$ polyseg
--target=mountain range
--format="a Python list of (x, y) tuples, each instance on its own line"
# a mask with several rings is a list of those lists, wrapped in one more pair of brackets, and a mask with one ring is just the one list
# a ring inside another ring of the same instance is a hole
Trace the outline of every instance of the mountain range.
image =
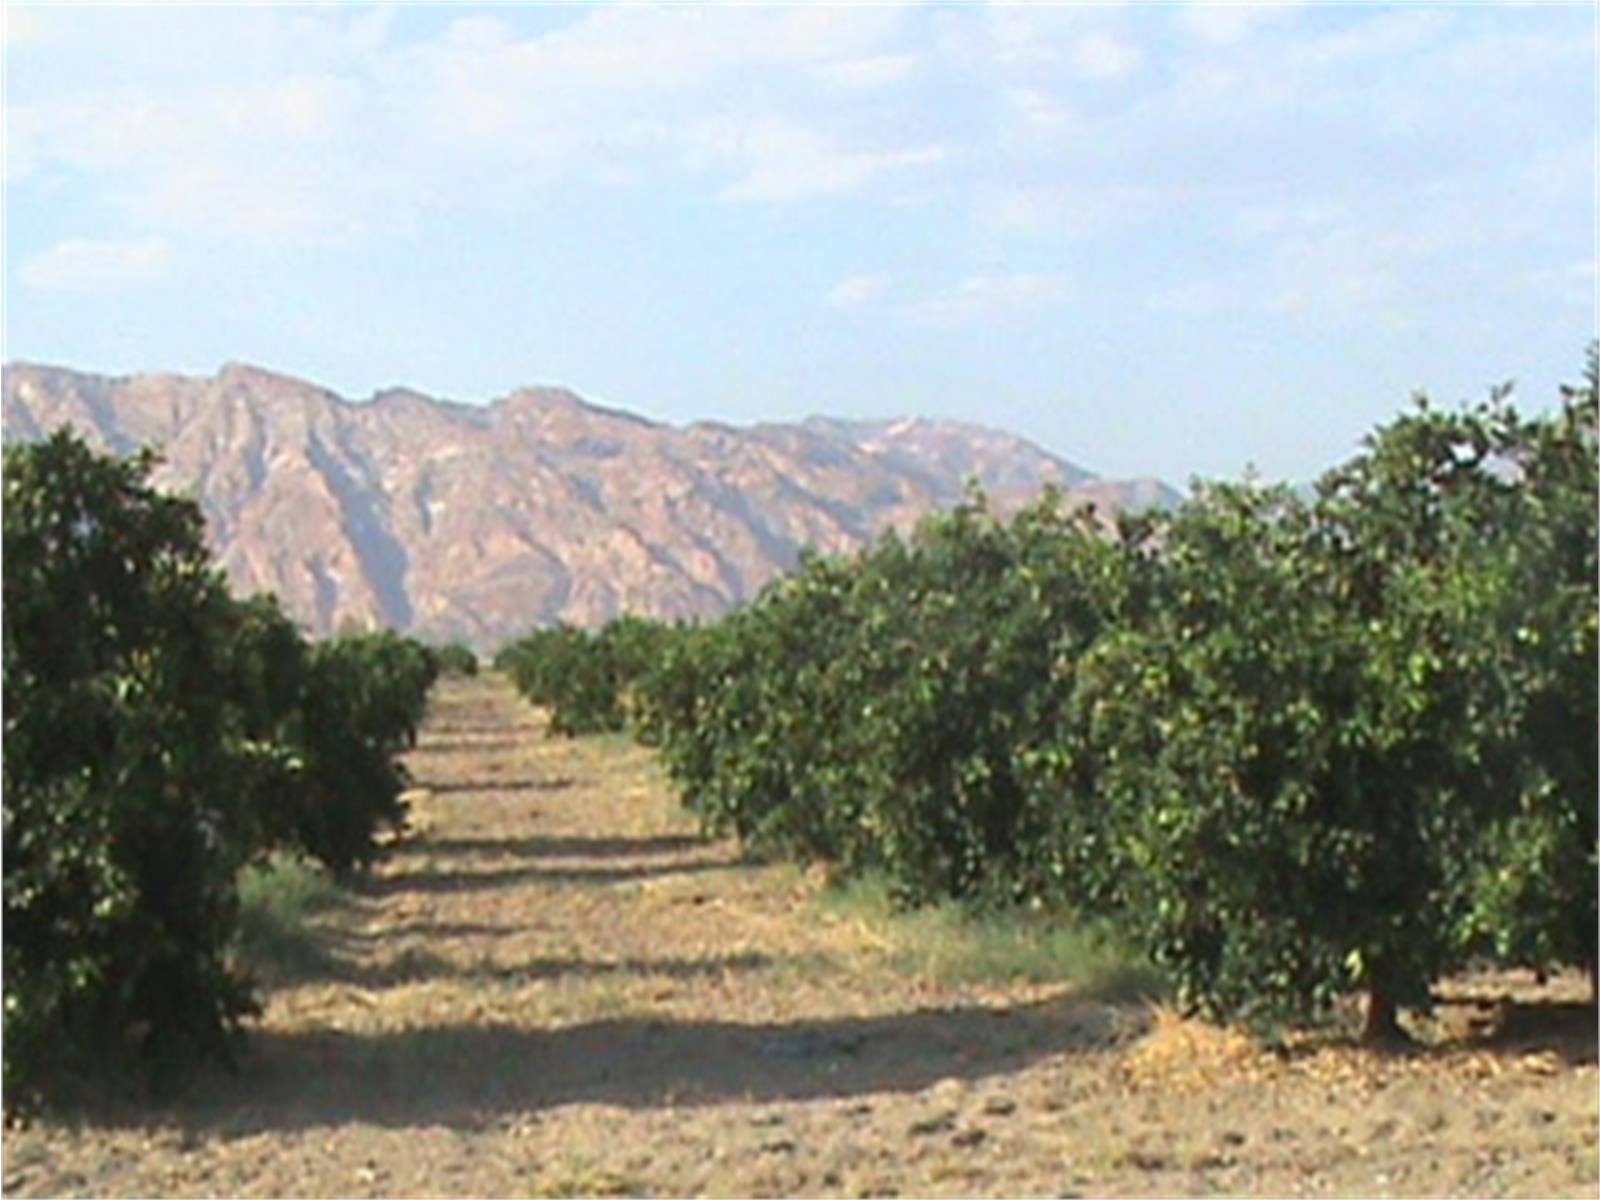
[(486, 404), (458, 403), (395, 387), (355, 403), (315, 384), (252, 366), (231, 364), (209, 378), (157, 373), (112, 377), (18, 362), (4, 367), (3, 436), (28, 441), (70, 423), (95, 447), (121, 453), (152, 444), (164, 455), (154, 482), (194, 496), (205, 514), (211, 547), (238, 594), (271, 589), (313, 634), (372, 624), (489, 649), (537, 624), (560, 620), (592, 625), (624, 611), (669, 618), (709, 616), (749, 598), (809, 546), (825, 553), (852, 553), (888, 527), (905, 529), (929, 511), (956, 503), (971, 477), (1005, 510), (1050, 484), (1103, 509), (1171, 503), (1177, 494), (1156, 480), (1105, 481), (1019, 437), (964, 423), (918, 419), (850, 421), (827, 418), (739, 427), (707, 422), (675, 427), (591, 403), (563, 388), (523, 388)]

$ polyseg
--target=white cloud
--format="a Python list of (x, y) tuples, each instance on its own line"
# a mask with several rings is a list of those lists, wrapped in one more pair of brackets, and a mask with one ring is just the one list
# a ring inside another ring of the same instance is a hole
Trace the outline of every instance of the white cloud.
[[(626, 8), (596, 10), (543, 33), (524, 34), (500, 16), (462, 16), (428, 39), (398, 43), (385, 11), (246, 10), (236, 16), (248, 36), (216, 43), (193, 78), (164, 69), (180, 47), (193, 49), (199, 24), (225, 18), (123, 13), (76, 29), (116, 67), (104, 81), (22, 97), (9, 108), (8, 178), (78, 178), (123, 208), (122, 217), (232, 234), (345, 231), (384, 224), (408, 225), (429, 212), (525, 209), (551, 187), (699, 178), (726, 200), (771, 203), (841, 195), (942, 162), (945, 150), (894, 119), (875, 129), (856, 104), (914, 73), (916, 55), (904, 43), (904, 10)], [(830, 83), (835, 103), (817, 103)]]
[(1069, 49), (1068, 60), (1073, 71), (1080, 78), (1092, 80), (1114, 80), (1129, 74), (1139, 65), (1143, 56), (1140, 50), (1108, 32), (1095, 31), (1076, 38)]
[(1213, 317), (1238, 307), (1240, 302), (1235, 280), (1201, 278), (1176, 282), (1157, 290), (1146, 298), (1146, 306), (1153, 311), (1174, 313), (1186, 317)]
[(1066, 136), (1083, 132), (1083, 125), (1063, 99), (1042, 88), (1029, 86), (1004, 87), (999, 93), (1000, 113), (999, 133), (1002, 140), (1015, 148), (1027, 149), (1047, 141), (1057, 141)]
[(1346, 28), (1306, 38), (1295, 49), (1295, 56), (1311, 63), (1335, 65), (1342, 60), (1367, 65), (1384, 56), (1416, 50), (1435, 42), (1455, 21), (1451, 12), (1421, 7), (1412, 10), (1379, 11), (1364, 21)]
[(290, 140), (302, 140), (327, 134), (349, 109), (355, 89), (346, 81), (328, 76), (292, 76), (250, 89), (243, 89), (227, 97), (222, 115), (231, 125), (242, 130), (255, 129)]
[[(1585, 287), (1571, 260), (1555, 258), (1536, 268), (1524, 264), (1538, 260), (1539, 239), (1563, 224), (1576, 224), (1558, 196), (1529, 205), (1537, 191), (1528, 184), (1537, 172), (1524, 167), (1517, 185), (1500, 189), (1473, 178), (1408, 188), (1240, 206), (1218, 226), (1218, 236), (1231, 247), (1227, 266), (1180, 263), (1146, 301), (1149, 308), (1196, 316), (1265, 317), (1297, 323), (1358, 323), (1374, 331), (1415, 328), (1437, 318), (1463, 292), (1488, 297), (1535, 296), (1561, 304), (1592, 303), (1592, 287)], [(1518, 262), (1509, 271), (1504, 256), (1507, 245), (1519, 246)]]
[(898, 9), (604, 9), (544, 36), (517, 39), (502, 22), (478, 18), (454, 24), (445, 36), (408, 54), (408, 77), (422, 80), (420, 100), (409, 102), (430, 147), (482, 196), (481, 174), (494, 174), (487, 187), (504, 194), (533, 192), (561, 181), (624, 183), (674, 177), (704, 178), (720, 200), (774, 204), (843, 194), (942, 160), (946, 150), (891, 122), (879, 130), (855, 105), (916, 73), (916, 55), (900, 46), (906, 16)]
[(1519, 281), (1530, 291), (1553, 299), (1560, 305), (1577, 313), (1593, 314), (1600, 291), (1600, 266), (1594, 258), (1585, 258), (1558, 265), (1525, 272)]
[(436, 64), (468, 64), (487, 73), (485, 82), (523, 93), (561, 87), (592, 93), (643, 93), (702, 86), (711, 77), (814, 65), (881, 78), (904, 73), (910, 66), (887, 48), (905, 21), (896, 9), (851, 9), (797, 6), (788, 8), (728, 8), (718, 9), (614, 7), (594, 11), (577, 21), (540, 36), (518, 39), (504, 20), (482, 17), (456, 19), (436, 42), (421, 51)]
[(939, 145), (877, 150), (852, 149), (837, 144), (815, 129), (785, 121), (774, 121), (755, 128), (734, 127), (723, 131), (715, 140), (723, 158), (737, 166), (740, 175), (721, 189), (720, 198), (728, 201), (777, 203), (849, 194), (883, 177), (908, 174), (937, 165), (946, 159), (948, 151)]
[(970, 24), (960, 23), (959, 13), (946, 26), (946, 52), (963, 57), (969, 56), (974, 65), (1011, 72), (1050, 67), (1056, 63), (1062, 22), (1075, 23), (1080, 16), (1068, 9), (1029, 8), (992, 4), (983, 9), (977, 21)]
[(890, 282), (889, 275), (882, 273), (852, 275), (840, 282), (825, 295), (824, 302), (829, 307), (843, 311), (852, 311), (866, 307), (882, 297), (888, 289)]
[[(69, 71), (32, 74), (71, 83), (8, 96), (7, 186), (89, 190), (130, 228), (267, 237), (413, 228), (433, 218), (531, 213), (556, 189), (676, 187), (737, 205), (796, 205), (819, 199), (907, 207), (975, 242), (969, 262), (1042, 261), (1031, 242), (1073, 239), (1087, 252), (1149, 256), (1138, 232), (1160, 229), (1166, 242), (1203, 238), (1229, 266), (1198, 262), (1179, 306), (1206, 307), (1224, 293), (1292, 307), (1343, 294), (1349, 304), (1412, 292), (1394, 281), (1516, 243), (1550, 242), (1548, 265), (1588, 249), (1550, 241), (1548, 213), (1592, 197), (1592, 45), (1549, 17), (1354, 9), (1305, 19), (1293, 7), (1096, 7), (613, 7), (521, 25), (518, 14), (460, 16), (429, 36), (402, 40), (384, 9), (150, 10), (130, 38), (124, 17), (51, 10), (48, 54), (79, 54)], [(998, 272), (976, 275), (906, 311), (920, 320), (954, 323), (1061, 301), (1059, 277)], [(1551, 121), (1543, 76), (1553, 71), (1582, 83), (1574, 121)], [(1303, 219), (1313, 207), (1342, 216), (1333, 231)], [(1337, 256), (1360, 261), (1341, 276)], [(1222, 291), (1205, 273), (1227, 271)], [(172, 68), (198, 58), (196, 74)]]
[(100, 180), (134, 218), (144, 223), (167, 221), (220, 231), (273, 233), (338, 224), (351, 216), (351, 201), (364, 193), (352, 181), (360, 172), (340, 160), (335, 137), (350, 127), (360, 97), (352, 82), (331, 76), (292, 75), (188, 93), (127, 89), (82, 100), (16, 104), (11, 113), (7, 168), (23, 179), (46, 169)]
[(1001, 184), (981, 186), (974, 191), (973, 206), (979, 227), (994, 234), (1057, 239), (1079, 239), (1114, 236), (1171, 211), (1172, 195), (1159, 189), (1136, 185), (1120, 186), (1086, 183), (1033, 186)]
[(247, 167), (198, 162), (174, 168), (169, 174), (152, 181), (141, 194), (134, 208), (142, 219), (202, 228), (221, 233), (249, 236), (282, 236), (358, 221), (358, 217), (320, 194), (316, 171), (300, 174), (281, 170), (268, 177), (257, 176)]
[(1282, 0), (1276, 3), (1228, 4), (1217, 3), (1212, 0), (1198, 0), (1185, 6), (1179, 18), (1179, 27), (1191, 37), (1213, 48), (1232, 46), (1247, 40), (1263, 30), (1286, 23), (1295, 17), (1298, 4)]
[(164, 239), (154, 238), (126, 241), (101, 241), (72, 237), (24, 261), (19, 270), (22, 283), (41, 289), (66, 290), (142, 282), (160, 275), (170, 259), (170, 247)]
[(825, 77), (836, 85), (848, 89), (865, 91), (883, 88), (901, 83), (912, 77), (916, 70), (917, 58), (911, 54), (899, 53), (847, 60), (829, 65), (825, 70)]
[(16, 5), (4, 5), (0, 20), (1, 46), (8, 50), (38, 45), (46, 40), (50, 29), (42, 10), (34, 7), (20, 7)]
[(1058, 273), (1011, 273), (982, 273), (969, 276), (954, 286), (934, 294), (911, 308), (908, 314), (916, 323), (939, 326), (970, 325), (1059, 306), (1069, 298), (1067, 280)]
[(11, 106), (9, 130), (15, 136), (20, 133), (26, 148), (22, 156), (31, 169), (45, 161), (85, 174), (102, 174), (131, 165), (151, 165), (180, 146), (195, 123), (174, 102), (142, 92), (126, 92), (93, 101), (18, 103)]

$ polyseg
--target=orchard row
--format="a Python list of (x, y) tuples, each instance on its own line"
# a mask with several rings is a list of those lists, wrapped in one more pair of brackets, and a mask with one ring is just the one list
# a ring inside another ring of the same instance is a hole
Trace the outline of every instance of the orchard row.
[(1003, 521), (978, 497), (850, 560), (809, 557), (749, 605), (703, 628), (624, 620), (595, 633), (556, 627), (509, 646), (499, 658), (532, 701), (551, 706), (557, 731), (631, 727), (659, 751), (685, 803), (711, 829), (804, 860), (885, 871), (908, 904), (950, 897), (1051, 908), (1065, 920), (1110, 923), (1168, 972), (1188, 1006), (1225, 1018), (1270, 1022), (1316, 1020), (1352, 991), (1366, 993), (1369, 1036), (1396, 1036), (1399, 1008), (1426, 1005), (1439, 977), (1475, 962), (1594, 967), (1597, 940), (1596, 365), (1592, 349), (1586, 386), (1566, 389), (1552, 414), (1526, 420), (1501, 391), (1475, 409), (1444, 413), (1420, 401), (1306, 493), (1249, 482), (1201, 486), (1176, 510), (1107, 522), (1048, 497)]
[(241, 1017), (254, 1009), (249, 982), (235, 963), (239, 871), (276, 850), (301, 853), (344, 875), (372, 860), (379, 831), (402, 822), (405, 776), (396, 756), (414, 741), (430, 685), (443, 665), (464, 669), (471, 652), (438, 653), (392, 633), (349, 635), (309, 644), (270, 596), (238, 602), (208, 560), (198, 507), (149, 488), (150, 454), (119, 461), (97, 455), (69, 432), (40, 443), (6, 448), (4, 480), (4, 1091), (8, 1111), (24, 1110), (79, 1068), (134, 1067), (160, 1080), (187, 1060), (228, 1056)]

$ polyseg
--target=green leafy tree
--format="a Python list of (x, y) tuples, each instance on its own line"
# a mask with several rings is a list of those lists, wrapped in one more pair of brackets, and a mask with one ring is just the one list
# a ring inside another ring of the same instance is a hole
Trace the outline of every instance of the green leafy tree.
[(1033, 803), (1024, 768), (1028, 749), (1060, 726), (1061, 674), (1127, 602), (1128, 575), (1118, 568), (1119, 549), (1087, 516), (1068, 513), (1052, 493), (1005, 522), (992, 514), (981, 496), (921, 524), (904, 554), (888, 543), (861, 559), (856, 593), (864, 632), (853, 677), (840, 680), (856, 707), (859, 738), (850, 752), (864, 758), (862, 806), (901, 898), (918, 904), (946, 897), (984, 896), (1003, 901), (1038, 892), (1045, 833), (1057, 814)]
[(1091, 650), (1075, 704), (1093, 731), (1097, 800), (1105, 806), (1118, 883), (1107, 896), (1199, 1007), (1227, 1016), (1309, 1018), (1354, 986), (1368, 995), (1367, 1034), (1375, 1039), (1397, 1036), (1399, 1007), (1428, 1005), (1432, 981), (1466, 961), (1461, 930), (1484, 831), (1503, 811), (1526, 746), (1514, 732), (1520, 701), (1517, 656), (1496, 633), (1514, 582), (1505, 567), (1517, 486), (1498, 454), (1516, 420), (1500, 396), (1478, 410), (1447, 415), (1423, 405), (1372, 435), (1365, 452), (1321, 480), (1314, 503), (1251, 486), (1206, 488), (1162, 530), (1161, 594), (1150, 621)]
[(676, 631), (665, 623), (625, 614), (596, 631), (588, 631), (563, 623), (533, 632), (503, 649), (497, 658), (497, 667), (507, 672), (527, 700), (550, 709), (550, 729), (557, 734), (572, 735), (620, 730), (632, 722), (637, 684), (657, 664)]
[(1001, 522), (976, 498), (848, 561), (811, 558), (721, 622), (666, 638), (636, 686), (635, 728), (656, 744), (687, 805), (714, 831), (735, 833), (751, 846), (844, 867), (882, 866), (905, 901), (981, 896), (1038, 901), (1087, 917), (1113, 917), (1159, 961), (1194, 1006), (1225, 1018), (1315, 1020), (1354, 990), (1366, 994), (1368, 1036), (1397, 1037), (1400, 1008), (1428, 1005), (1434, 980), (1484, 955), (1541, 966), (1596, 961), (1596, 365), (1591, 351), (1589, 388), (1570, 391), (1559, 415), (1524, 422), (1500, 392), (1478, 408), (1443, 413), (1424, 403), (1373, 433), (1361, 454), (1321, 479), (1312, 498), (1254, 484), (1204, 486), (1176, 513), (1121, 520), (1115, 532), (1070, 518), (1049, 500)]
[(234, 681), (224, 643), (234, 607), (207, 561), (200, 513), (192, 502), (155, 493), (144, 481), (154, 459), (148, 454), (121, 462), (97, 456), (77, 437), (63, 431), (38, 444), (6, 448), (4, 479), (4, 1068), (7, 1107), (24, 1107), (60, 1077), (63, 1065), (137, 1061), (159, 1079), (195, 1055), (227, 1057), (238, 1019), (252, 1009), (246, 986), (226, 960), (235, 922), (234, 874), (254, 848), (255, 823), (243, 782), (252, 772), (229, 737)]
[(409, 778), (397, 756), (413, 745), (426, 710), (427, 694), (439, 671), (436, 657), (422, 644), (389, 631), (342, 635), (313, 645), (307, 656), (304, 685), (299, 706), (283, 735), (298, 759), (298, 777), (291, 801), (278, 815), (278, 840), (296, 846), (340, 875), (368, 865), (377, 854), (377, 832), (403, 827), (406, 811), (402, 796)]
[(857, 810), (838, 774), (854, 760), (839, 753), (838, 734), (853, 730), (829, 673), (852, 661), (855, 627), (847, 617), (849, 571), (837, 561), (806, 554), (794, 574), (770, 584), (753, 604), (728, 616), (711, 629), (681, 631), (668, 646), (658, 667), (640, 678), (641, 725), (661, 745), (663, 760), (688, 806), (712, 832), (733, 832), (753, 848), (807, 859), (840, 860), (852, 857)]
[(435, 648), (434, 653), (438, 661), (439, 668), (442, 673), (463, 677), (474, 677), (478, 672), (478, 656), (469, 646), (458, 642)]
[(1517, 694), (1503, 644), (1494, 635), (1494, 614), (1505, 606), (1504, 512), (1515, 485), (1495, 470), (1496, 452), (1515, 417), (1498, 393), (1487, 406), (1448, 415), (1423, 404), (1371, 436), (1367, 452), (1321, 481), (1317, 509), (1318, 549), (1326, 583), (1362, 655), (1360, 688), (1336, 761), (1349, 772), (1343, 796), (1352, 826), (1369, 840), (1356, 860), (1366, 917), (1348, 955), (1353, 975), (1369, 994), (1368, 1036), (1392, 1036), (1399, 1004), (1427, 1005), (1431, 982), (1463, 960), (1456, 931), (1462, 918), (1462, 875), (1480, 831), (1506, 801), (1506, 779), (1491, 768)]
[(570, 736), (622, 729), (626, 718), (621, 699), (621, 683), (613, 647), (597, 634), (563, 623), (532, 632), (502, 652), (499, 661), (528, 702), (549, 707), (551, 732)]
[(644, 686), (652, 732), (687, 802), (713, 830), (734, 832), (753, 847), (833, 863), (847, 871), (873, 864), (887, 869), (900, 899), (914, 904), (948, 896), (1022, 897), (1059, 864), (1043, 860), (1036, 834), (1055, 820), (1055, 809), (1033, 807), (1021, 774), (1023, 751), (1056, 719), (1063, 667), (1123, 602), (1127, 583), (1118, 550), (1051, 496), (1005, 523), (976, 494), (965, 506), (924, 522), (909, 540), (889, 533), (854, 561), (805, 558), (796, 572), (770, 586), (751, 606), (678, 644)]
[(1091, 910), (1114, 914), (1168, 971), (1188, 1003), (1211, 1012), (1247, 1018), (1307, 1014), (1348, 988), (1346, 936), (1361, 884), (1349, 874), (1360, 836), (1342, 828), (1329, 755), (1360, 671), (1340, 621), (1304, 569), (1305, 508), (1286, 492), (1241, 486), (1204, 489), (1162, 531), (1162, 595), (1149, 621), (1109, 632), (1077, 664), (1069, 728), (1084, 731), (1074, 753), (1092, 764), (1073, 778), (1093, 790), (1061, 794), (1064, 833), (1081, 837), (1095, 855), (1072, 896)]
[(1471, 949), (1487, 949), (1502, 961), (1545, 969), (1570, 963), (1587, 967), (1593, 988), (1599, 933), (1596, 812), (1600, 727), (1596, 683), (1599, 562), (1597, 558), (1597, 416), (1600, 412), (1600, 363), (1591, 344), (1584, 386), (1565, 389), (1559, 410), (1549, 417), (1514, 422), (1503, 438), (1502, 456), (1513, 465), (1517, 486), (1509, 491), (1494, 554), (1503, 579), (1497, 622), (1489, 636), (1509, 653), (1515, 703), (1500, 726), (1505, 736), (1495, 765), (1509, 809), (1485, 832), (1464, 933)]
[(4, 1068), (7, 1109), (32, 1106), (67, 1077), (138, 1065), (160, 1083), (196, 1057), (228, 1058), (242, 1017), (254, 1009), (247, 982), (230, 964), (236, 929), (239, 868), (274, 847), (299, 848), (342, 872), (371, 861), (378, 829), (402, 820), (400, 752), (413, 743), (439, 663), (422, 645), (389, 633), (339, 638), (310, 647), (271, 597), (233, 601), (206, 557), (201, 513), (191, 501), (157, 493), (145, 481), (155, 457), (149, 452), (121, 461), (94, 453), (75, 435), (61, 431), (42, 443), (5, 449), (4, 592)]

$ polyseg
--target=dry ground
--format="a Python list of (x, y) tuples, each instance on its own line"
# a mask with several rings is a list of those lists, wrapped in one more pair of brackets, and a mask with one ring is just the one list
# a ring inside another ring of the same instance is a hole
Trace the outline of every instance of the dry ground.
[[(1107, 1004), (1062, 986), (956, 987), (904, 974), (891, 952), (893, 932), (814, 901), (817, 881), (788, 867), (740, 864), (732, 845), (702, 841), (673, 803), (648, 754), (617, 739), (551, 740), (500, 678), (444, 683), (412, 765), (419, 786), (413, 831), (381, 865), (353, 905), (329, 919), (323, 961), (272, 987), (240, 1077), (205, 1078), (183, 1100), (157, 1108), (112, 1104), (6, 1135), (3, 1190), (20, 1195), (514, 1196), (563, 1194), (904, 1195), (1597, 1195), (1595, 1021), (1575, 980), (1542, 990), (1508, 977), (1470, 982), (1416, 1054), (1380, 1057), (1335, 1041), (1271, 1054), (1237, 1037), (1140, 1006)], [(1494, 1003), (1512, 985), (1543, 1000), (1537, 1008)]]

